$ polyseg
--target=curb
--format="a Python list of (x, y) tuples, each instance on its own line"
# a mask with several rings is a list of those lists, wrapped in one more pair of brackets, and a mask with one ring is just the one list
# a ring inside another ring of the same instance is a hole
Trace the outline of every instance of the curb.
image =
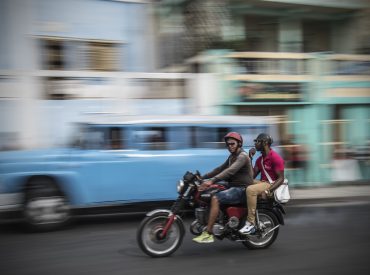
[(326, 187), (306, 188), (302, 189), (302, 188), (297, 189), (293, 188), (290, 189), (290, 193), (293, 200), (322, 199), (336, 198), (340, 198), (361, 197), (370, 197), (370, 185), (352, 185), (350, 186), (334, 186)]
[(324, 198), (314, 199), (310, 198), (304, 199), (292, 199), (286, 204), (283, 205), (288, 208), (290, 207), (319, 206), (328, 206), (353, 205), (357, 205), (370, 204), (370, 196), (353, 196), (349, 197), (338, 197)]

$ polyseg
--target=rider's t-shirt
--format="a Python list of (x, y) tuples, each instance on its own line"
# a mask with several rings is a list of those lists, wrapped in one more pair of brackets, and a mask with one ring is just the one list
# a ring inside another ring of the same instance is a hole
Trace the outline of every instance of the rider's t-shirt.
[(278, 178), (277, 171), (284, 171), (284, 161), (280, 155), (275, 151), (271, 148), (270, 151), (268, 155), (263, 158), (263, 156), (261, 156), (256, 160), (256, 164), (258, 168), (261, 173), (261, 181), (264, 181), (269, 182), (269, 181), (262, 167), (262, 157), (263, 159), (263, 164), (266, 171), (269, 175), (272, 180), (274, 181)]
[(248, 155), (242, 148), (239, 152), (229, 155), (228, 159), (220, 166), (208, 173), (203, 176), (204, 179), (208, 179), (212, 178), (215, 184), (220, 181), (225, 181), (229, 183), (229, 187), (245, 187), (253, 183), (253, 171), (251, 161)]

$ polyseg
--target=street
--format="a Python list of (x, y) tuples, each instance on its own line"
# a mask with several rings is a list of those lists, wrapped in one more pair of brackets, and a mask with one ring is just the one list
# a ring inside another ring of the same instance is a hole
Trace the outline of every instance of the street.
[(45, 233), (26, 233), (15, 224), (0, 225), (0, 274), (6, 275), (75, 274), (165, 274), (296, 274), (369, 274), (370, 270), (369, 256), (370, 238), (370, 204), (366, 202), (357, 204), (341, 203), (329, 205), (303, 205), (287, 207), (286, 225), (281, 228), (277, 240), (269, 249), (250, 251), (241, 244), (227, 240), (218, 241), (212, 244), (197, 244), (191, 241), (192, 236), (187, 229), (192, 219), (186, 218), (187, 231), (182, 245), (171, 257), (155, 259), (146, 256), (138, 247), (136, 241), (136, 230), (144, 215), (127, 215), (80, 218), (63, 230)]

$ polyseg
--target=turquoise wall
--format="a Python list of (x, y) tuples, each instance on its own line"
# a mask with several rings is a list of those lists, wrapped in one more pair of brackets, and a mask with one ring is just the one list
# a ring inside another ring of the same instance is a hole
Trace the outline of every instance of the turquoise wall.
[(343, 119), (349, 120), (348, 124), (345, 130), (345, 138), (349, 145), (355, 146), (362, 145), (368, 140), (369, 140), (370, 134), (369, 122), (370, 116), (370, 110), (369, 106), (364, 105), (360, 106), (346, 106), (342, 108)]

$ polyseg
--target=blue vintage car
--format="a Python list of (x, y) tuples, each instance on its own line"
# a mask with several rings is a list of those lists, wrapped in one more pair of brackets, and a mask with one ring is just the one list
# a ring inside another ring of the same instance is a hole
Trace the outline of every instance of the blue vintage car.
[(163, 205), (177, 198), (176, 183), (187, 170), (199, 170), (204, 173), (223, 163), (228, 154), (223, 142), (223, 136), (230, 131), (238, 131), (243, 135), (246, 147), (251, 146), (253, 138), (260, 132), (270, 132), (276, 136), (276, 126), (270, 119), (259, 117), (224, 116), (216, 117), (205, 116), (191, 117), (187, 116), (171, 117), (127, 117), (100, 115), (78, 124), (78, 131), (73, 143), (65, 148), (53, 148), (41, 150), (0, 152), (0, 214), (20, 213), (31, 229), (46, 230), (57, 228), (68, 221), (73, 214), (88, 210), (90, 214), (101, 210), (114, 211), (140, 211), (159, 203)]

